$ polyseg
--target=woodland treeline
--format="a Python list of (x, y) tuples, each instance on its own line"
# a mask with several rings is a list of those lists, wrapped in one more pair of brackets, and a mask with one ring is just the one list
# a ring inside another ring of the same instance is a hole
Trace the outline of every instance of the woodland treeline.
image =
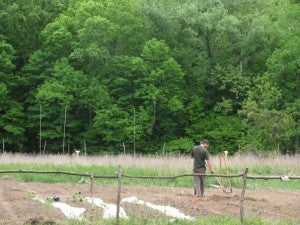
[(201, 139), (210, 139), (212, 153), (227, 150), (232, 154), (238, 151), (252, 151), (266, 153), (277, 151), (283, 153), (299, 151), (300, 83), (300, 27), (300, 8), (297, 1), (281, 0), (0, 0), (0, 142), (7, 151), (30, 153), (34, 152), (59, 153), (82, 149), (85, 143), (89, 154), (116, 153), (123, 151), (150, 154), (164, 152), (187, 152)]

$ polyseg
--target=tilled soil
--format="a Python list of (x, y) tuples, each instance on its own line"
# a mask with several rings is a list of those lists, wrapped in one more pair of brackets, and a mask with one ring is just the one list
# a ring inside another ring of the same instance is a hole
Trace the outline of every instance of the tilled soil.
[[(5, 176), (0, 179), (0, 224), (12, 224), (16, 225), (21, 224), (67, 224), (65, 217), (59, 210), (49, 205), (32, 200), (34, 196), (45, 199), (49, 197), (59, 197), (61, 202), (65, 202), (74, 207), (82, 207), (86, 208), (85, 217), (90, 220), (101, 217), (102, 213), (102, 209), (96, 208), (92, 209), (91, 205), (80, 200), (82, 196), (91, 196), (90, 188), (90, 184), (65, 184), (27, 183), (17, 182), (13, 178)], [(225, 194), (219, 189), (214, 189), (210, 188), (206, 189), (205, 197), (201, 200), (194, 200), (192, 194), (192, 188), (149, 187), (131, 186), (122, 186), (121, 198), (135, 196), (139, 199), (160, 205), (168, 205), (177, 208), (182, 212), (188, 215), (196, 217), (203, 215), (224, 215), (239, 216), (240, 204), (240, 189), (234, 189), (232, 194)], [(251, 190), (247, 189), (245, 200), (245, 216), (258, 216), (274, 220), (278, 220), (287, 218), (300, 222), (300, 191), (291, 191), (275, 189), (259, 189)], [(106, 203), (116, 204), (117, 191), (117, 186), (108, 186), (94, 185), (93, 196), (101, 199)], [(132, 204), (121, 204), (129, 216), (133, 215), (147, 217), (161, 217), (166, 215), (143, 206), (139, 206)]]

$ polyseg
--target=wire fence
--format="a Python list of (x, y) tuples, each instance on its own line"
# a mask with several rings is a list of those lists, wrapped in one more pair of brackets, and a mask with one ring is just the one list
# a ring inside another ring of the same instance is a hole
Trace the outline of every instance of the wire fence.
[(200, 176), (210, 178), (208, 177), (234, 178), (241, 177), (243, 182), (242, 183), (242, 189), (240, 199), (240, 224), (244, 225), (244, 205), (245, 193), (247, 185), (247, 179), (262, 179), (266, 180), (273, 179), (287, 180), (294, 179), (300, 179), (300, 176), (248, 176), (248, 168), (245, 169), (244, 173), (238, 174), (202, 174), (194, 173), (182, 174), (174, 176), (137, 176), (127, 175), (123, 173), (120, 164), (118, 170), (115, 174), (109, 175), (99, 175), (91, 173), (77, 173), (61, 171), (46, 171), (24, 170), (0, 170), (0, 174), (26, 173), (35, 174), (57, 174), (75, 176), (85, 177), (89, 177), (91, 182), (90, 189), (92, 201), (93, 203), (93, 198), (94, 180), (95, 178), (108, 179), (117, 179), (118, 183), (117, 192), (117, 199), (116, 206), (117, 204), (116, 219), (116, 225), (120, 225), (120, 206), (121, 198), (122, 182), (122, 178), (137, 179), (174, 179), (182, 177), (192, 176), (192, 177), (196, 176)]

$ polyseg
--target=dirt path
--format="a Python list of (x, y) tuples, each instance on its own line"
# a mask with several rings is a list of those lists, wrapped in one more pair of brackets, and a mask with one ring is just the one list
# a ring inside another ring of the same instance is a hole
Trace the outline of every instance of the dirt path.
[[(73, 206), (87, 208), (86, 217), (101, 217), (101, 209), (91, 210), (91, 205), (87, 203), (78, 201), (78, 199), (74, 198), (74, 194), (80, 192), (84, 196), (90, 196), (90, 188), (89, 184), (76, 185), (66, 184), (23, 183), (14, 181), (12, 178), (5, 177), (0, 179), (0, 224), (23, 224), (28, 221), (38, 221), (45, 224), (65, 224), (65, 220), (63, 215), (59, 210), (32, 200), (33, 195), (46, 199), (47, 197), (58, 196), (61, 202), (65, 202)], [(192, 189), (182, 188), (158, 187), (147, 187), (125, 186), (122, 189), (122, 198), (134, 196), (142, 200), (161, 205), (168, 205), (177, 208), (182, 212), (190, 216), (213, 215), (226, 215), (239, 216), (240, 189), (234, 189), (233, 195), (228, 195), (217, 189), (207, 189), (205, 199), (198, 201), (192, 201)], [(276, 220), (280, 219), (289, 218), (300, 222), (300, 191), (289, 191), (274, 189), (257, 189), (255, 190), (246, 190), (245, 210), (246, 216), (258, 215), (262, 217)], [(95, 185), (94, 196), (103, 199), (104, 202), (115, 204), (116, 200), (116, 186), (105, 186)], [(159, 217), (164, 215), (150, 210), (143, 206), (137, 206), (130, 204), (121, 204), (130, 217), (131, 214), (146, 216), (152, 216), (154, 214)]]

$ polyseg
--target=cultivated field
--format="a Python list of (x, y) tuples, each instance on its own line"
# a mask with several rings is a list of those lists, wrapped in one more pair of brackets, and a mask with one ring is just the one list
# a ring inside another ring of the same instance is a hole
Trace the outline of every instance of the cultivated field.
[[(114, 224), (114, 219), (106, 220), (102, 218), (103, 209), (96, 207), (93, 211), (91, 205), (81, 199), (90, 196), (90, 186), (88, 178), (59, 175), (14, 174), (14, 175), (3, 174), (0, 183), (0, 224), (57, 224), (92, 224)], [(207, 188), (205, 200), (197, 201), (192, 201), (192, 193), (193, 181), (191, 177), (185, 177), (171, 180), (134, 180), (124, 178), (121, 198), (134, 196), (155, 205), (176, 207), (179, 211), (197, 219), (193, 221), (181, 220), (170, 221), (172, 217), (143, 205), (123, 203), (121, 205), (130, 219), (121, 221), (121, 224), (239, 224), (239, 209), (241, 178), (231, 179), (234, 187), (232, 194), (226, 194), (216, 188), (211, 188), (211, 184), (218, 184), (214, 178), (207, 178)], [(149, 157), (141, 156), (136, 158), (126, 155), (97, 157), (45, 155), (40, 156), (3, 154), (0, 157), (0, 170), (12, 169), (51, 170), (59, 170), (86, 173), (91, 172), (98, 174), (115, 174), (118, 165), (120, 164), (125, 174), (134, 175), (168, 176), (191, 172), (192, 166), (192, 160), (188, 157)], [(292, 180), (284, 182), (277, 180), (264, 181), (256, 180), (248, 180), (248, 187), (246, 191), (245, 208), (246, 224), (300, 224), (300, 180)], [(240, 155), (228, 158), (228, 170), (220, 170), (218, 157), (211, 157), (217, 172), (224, 173), (239, 173), (244, 171), (245, 167), (249, 167), (249, 173), (255, 175), (300, 175), (300, 157), (276, 156), (267, 158), (247, 155), (245, 156)], [(45, 199), (53, 196), (59, 196), (61, 202), (67, 203), (72, 206), (85, 208), (84, 221), (67, 220), (63, 214), (48, 203), (44, 204), (33, 200), (34, 197)], [(116, 204), (117, 191), (116, 180), (106, 179), (96, 179), (94, 187), (94, 197), (99, 198), (109, 204)], [(81, 193), (78, 199), (77, 193)]]

